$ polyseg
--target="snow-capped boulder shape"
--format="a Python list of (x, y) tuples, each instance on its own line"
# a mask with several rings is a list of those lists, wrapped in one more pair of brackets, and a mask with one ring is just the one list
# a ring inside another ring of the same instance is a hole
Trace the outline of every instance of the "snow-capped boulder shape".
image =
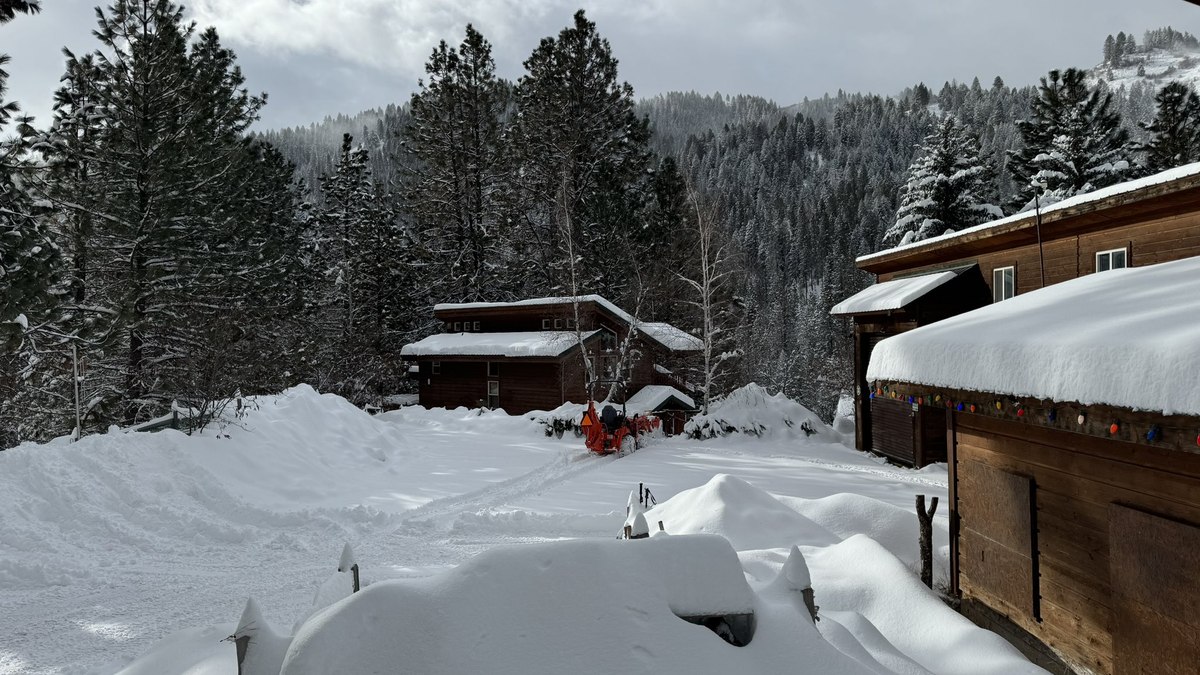
[(240, 666), (239, 671), (240, 675), (277, 675), (280, 671), (291, 639), (275, 632), (265, 620), (257, 603), (253, 598), (249, 598), (236, 629), (229, 639), (234, 643)]
[(754, 550), (796, 544), (822, 546), (831, 544), (841, 539), (764, 491), (739, 478), (726, 474), (718, 474), (702, 486), (681, 492), (653, 509), (649, 514), (653, 520), (661, 520), (669, 524), (674, 534), (714, 533), (726, 536), (737, 551)]
[(575, 540), (494, 548), (447, 572), (428, 578), (384, 581), (372, 585), (312, 619), (298, 632), (285, 657), (281, 675), (308, 675), (410, 672), (431, 675), (466, 673), (607, 675), (613, 673), (712, 672), (770, 672), (779, 670), (792, 658), (810, 658), (827, 666), (840, 666), (846, 661), (818, 635), (796, 637), (779, 633), (773, 649), (732, 649), (709, 631), (679, 619), (683, 617), (753, 614), (756, 602), (736, 554), (723, 538), (712, 536), (674, 536), (630, 542), (610, 540)]
[(818, 439), (826, 441), (836, 441), (839, 437), (811, 411), (804, 406), (780, 393), (772, 395), (764, 388), (752, 382), (711, 403), (708, 414), (693, 416), (685, 426), (685, 434), (692, 438), (705, 439), (736, 434), (765, 438), (779, 438)]
[(212, 626), (187, 628), (171, 634), (155, 643), (149, 650), (118, 671), (115, 675), (160, 675), (167, 674), (206, 675), (224, 675), (238, 673), (235, 650), (226, 639), (237, 627), (232, 623), (225, 623)]

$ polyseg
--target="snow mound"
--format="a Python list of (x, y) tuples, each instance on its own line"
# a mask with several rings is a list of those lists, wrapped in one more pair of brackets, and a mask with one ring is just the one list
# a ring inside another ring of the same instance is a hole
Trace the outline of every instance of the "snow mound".
[(735, 434), (741, 434), (766, 438), (785, 437), (806, 438), (815, 436), (823, 440), (836, 441), (838, 437), (813, 412), (781, 393), (772, 395), (763, 387), (752, 382), (711, 403), (707, 415), (698, 415), (689, 420), (685, 427), (685, 434), (692, 438), (704, 439)]
[(117, 671), (116, 675), (157, 675), (172, 674), (195, 675), (229, 675), (238, 672), (235, 646), (225, 640), (238, 627), (233, 622), (204, 628), (187, 628), (172, 634), (157, 642), (154, 647), (121, 670)]
[(282, 675), (348, 674), (394, 672), (400, 663), (404, 671), (428, 674), (486, 672), (495, 674), (709, 672), (774, 672), (800, 660), (818, 663), (816, 673), (853, 673), (864, 672), (811, 631), (797, 635), (791, 631), (761, 630), (749, 648), (735, 649), (704, 628), (678, 617), (754, 610), (755, 600), (732, 549), (720, 537), (676, 536), (634, 541), (571, 541), (493, 549), (435, 578), (377, 583), (311, 619), (296, 635), (283, 664)]
[(739, 478), (719, 473), (703, 486), (683, 491), (652, 509), (648, 519), (653, 522), (663, 521), (665, 529), (672, 534), (690, 534), (705, 533), (723, 535), (739, 551), (786, 546), (793, 544), (824, 546), (838, 542), (840, 538), (825, 528), (784, 504), (773, 496)]

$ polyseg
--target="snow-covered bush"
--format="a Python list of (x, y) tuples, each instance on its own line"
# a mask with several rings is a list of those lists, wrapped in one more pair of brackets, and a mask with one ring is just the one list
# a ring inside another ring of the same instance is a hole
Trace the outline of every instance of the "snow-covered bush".
[(792, 436), (807, 438), (816, 435), (829, 439), (834, 438), (832, 432), (811, 410), (780, 393), (772, 395), (763, 387), (754, 383), (750, 383), (713, 402), (707, 415), (698, 415), (689, 420), (685, 426), (685, 435), (694, 439), (707, 439), (734, 434), (742, 434), (759, 437)]

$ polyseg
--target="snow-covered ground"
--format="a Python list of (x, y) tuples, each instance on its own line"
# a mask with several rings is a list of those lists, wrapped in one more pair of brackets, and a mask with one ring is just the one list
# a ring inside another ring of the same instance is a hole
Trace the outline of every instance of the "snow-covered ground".
[[(402, 650), (422, 672), (459, 672), (481, 662), (493, 664), (492, 672), (553, 672), (554, 654), (594, 655), (640, 672), (679, 672), (698, 663), (751, 672), (853, 673), (1040, 673), (1002, 640), (965, 622), (916, 580), (915, 493), (946, 497), (944, 468), (913, 471), (890, 467), (830, 440), (837, 435), (823, 427), (812, 435), (786, 425), (760, 437), (733, 436), (702, 441), (663, 438), (622, 459), (589, 456), (575, 437), (547, 438), (538, 422), (502, 414), (408, 408), (371, 417), (342, 400), (301, 387), (262, 400), (238, 423), (191, 438), (176, 432), (104, 435), (0, 451), (0, 673), (113, 673), (133, 664), (129, 672), (164, 673), (201, 663), (195, 673), (236, 673), (233, 645), (219, 641), (234, 630), (249, 597), (256, 599), (266, 621), (285, 637), (312, 609), (316, 588), (333, 573), (346, 542), (353, 545), (367, 588), (305, 623), (285, 672), (320, 672), (323, 640), (345, 644), (338, 625), (364, 625), (356, 652)], [(617, 542), (630, 492), (643, 482), (660, 501), (646, 516), (673, 535), (715, 533), (730, 541), (752, 592), (758, 626), (754, 642), (741, 649), (668, 615), (680, 574), (612, 569), (625, 559), (672, 561), (670, 554), (628, 547), (658, 542)], [(794, 544), (807, 562), (821, 620), (814, 629), (788, 595), (793, 574), (778, 578)], [(935, 520), (936, 575), (946, 577), (946, 520), (943, 506)], [(413, 622), (437, 635), (423, 640), (393, 631)], [(342, 662), (339, 672), (354, 672), (368, 662)], [(754, 412), (755, 419), (770, 427), (770, 410)], [(579, 672), (606, 672), (606, 665), (592, 663)], [(763, 406), (796, 404), (763, 397)], [(377, 624), (354, 623), (367, 611)]]

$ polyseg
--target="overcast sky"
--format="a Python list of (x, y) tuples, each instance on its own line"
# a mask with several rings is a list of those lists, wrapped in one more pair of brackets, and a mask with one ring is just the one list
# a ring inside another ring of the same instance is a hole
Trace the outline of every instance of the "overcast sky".
[[(200, 26), (215, 25), (226, 45), (235, 49), (252, 91), (270, 94), (259, 128), (305, 124), (339, 112), (349, 113), (407, 100), (436, 41), (461, 42), (464, 24), (471, 22), (492, 42), (500, 75), (516, 80), (537, 41), (567, 26), (575, 9), (585, 8), (620, 60), (620, 74), (642, 98), (671, 90), (756, 94), (787, 104), (841, 89), (889, 94), (922, 80), (936, 90), (945, 80), (978, 77), (987, 85), (996, 74), (1010, 84), (1032, 84), (1049, 69), (1097, 64), (1105, 35), (1124, 30), (1141, 38), (1143, 30), (1168, 25), (1200, 35), (1200, 7), (1177, 0), (714, 0), (196, 0), (187, 7)], [(0, 28), (0, 51), (12, 55), (9, 98), (42, 122), (48, 119), (52, 93), (63, 70), (62, 46), (82, 53), (96, 48), (94, 0), (44, 0), (41, 15), (21, 16)]]

